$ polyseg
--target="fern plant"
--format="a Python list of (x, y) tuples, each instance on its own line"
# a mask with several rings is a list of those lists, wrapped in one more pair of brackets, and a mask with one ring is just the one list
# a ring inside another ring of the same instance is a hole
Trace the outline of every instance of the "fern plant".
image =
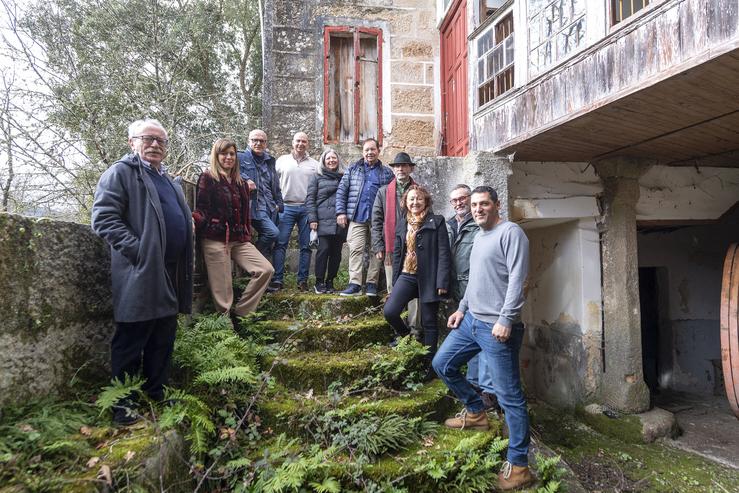
[(215, 425), (210, 417), (211, 409), (200, 399), (182, 390), (165, 388), (165, 400), (168, 404), (163, 410), (159, 418), (159, 422), (162, 429), (176, 428), (187, 424), (186, 437), (191, 443), (191, 450), (196, 453), (202, 453), (207, 451), (209, 441), (216, 429)]
[(193, 326), (188, 328), (180, 327), (174, 350), (173, 359), (175, 363), (189, 374), (195, 387), (207, 391), (211, 389), (217, 392), (226, 386), (226, 393), (238, 395), (249, 391), (250, 387), (257, 381), (259, 372), (257, 363), (260, 350), (259, 346), (252, 341), (244, 339), (234, 332), (228, 319), (219, 315), (209, 315), (198, 318)]
[(110, 385), (104, 387), (98, 396), (95, 405), (99, 408), (101, 414), (111, 409), (122, 401), (134, 397), (138, 397), (142, 395), (142, 387), (144, 380), (140, 377), (132, 377), (126, 374), (123, 382), (117, 379), (113, 379)]
[(560, 456), (547, 457), (538, 453), (535, 456), (536, 461), (538, 478), (542, 486), (537, 489), (537, 493), (555, 493), (563, 491), (563, 486), (560, 480), (566, 473), (565, 469), (558, 466), (561, 460)]
[(360, 389), (367, 390), (382, 387), (397, 389), (414, 390), (422, 384), (426, 371), (424, 364), (429, 349), (417, 341), (411, 335), (399, 339), (397, 344), (389, 355), (381, 355), (374, 361), (370, 375), (353, 384), (352, 389)]
[(501, 452), (506, 449), (509, 442), (498, 437), (485, 449), (481, 449), (477, 446), (480, 435), (474, 435), (464, 439), (452, 450), (445, 453), (442, 457), (431, 460), (417, 467), (416, 472), (428, 475), (437, 482), (438, 491), (458, 493), (474, 493), (491, 491), (496, 483), (498, 466), (502, 463)]

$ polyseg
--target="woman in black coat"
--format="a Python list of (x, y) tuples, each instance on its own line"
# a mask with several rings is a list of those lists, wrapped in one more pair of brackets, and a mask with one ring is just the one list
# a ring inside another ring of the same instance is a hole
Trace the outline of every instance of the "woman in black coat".
[(342, 246), (346, 238), (346, 228), (337, 225), (336, 216), (336, 191), (344, 172), (340, 157), (335, 151), (329, 148), (323, 152), (319, 160), (320, 165), (317, 175), (313, 177), (309, 185), (305, 204), (310, 228), (318, 233), (319, 239), (315, 262), (315, 293), (334, 293), (333, 281), (337, 274), (341, 260)]
[(445, 219), (442, 215), (434, 215), (431, 210), (432, 200), (428, 190), (415, 184), (409, 187), (402, 199), (401, 207), (404, 212), (396, 227), (396, 236), (393, 257), (393, 288), (384, 308), (384, 317), (400, 336), (411, 333), (400, 315), (407, 303), (413, 299), (418, 297), (421, 314), (421, 322), (424, 332), (424, 343), (429, 349), (431, 357), (436, 352), (438, 339), (437, 318), (439, 303), (448, 293), (450, 282), (451, 258)]

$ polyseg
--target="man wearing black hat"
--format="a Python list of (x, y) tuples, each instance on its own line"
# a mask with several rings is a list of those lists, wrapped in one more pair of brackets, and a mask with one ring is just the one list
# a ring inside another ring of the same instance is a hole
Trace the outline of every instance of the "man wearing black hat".
[[(371, 252), (380, 260), (384, 262), (388, 294), (392, 291), (393, 268), (392, 263), (396, 225), (402, 214), (401, 206), (403, 195), (410, 185), (415, 183), (411, 175), (416, 165), (407, 153), (401, 152), (395, 156), (393, 162), (389, 164), (392, 168), (395, 177), (389, 184), (379, 189), (373, 205), (371, 233)], [(417, 327), (418, 313), (417, 300), (413, 299), (409, 304), (408, 326), (413, 330)], [(395, 211), (395, 214), (388, 214), (388, 211)]]

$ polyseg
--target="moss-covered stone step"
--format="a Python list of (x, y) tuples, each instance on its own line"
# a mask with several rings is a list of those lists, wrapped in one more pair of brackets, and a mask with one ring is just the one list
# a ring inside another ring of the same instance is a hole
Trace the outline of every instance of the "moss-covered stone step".
[(339, 382), (344, 385), (352, 384), (371, 374), (373, 364), (379, 358), (392, 356), (392, 348), (383, 346), (372, 346), (367, 348), (352, 351), (338, 352), (314, 352), (290, 353), (276, 357), (273, 361), (274, 365), (273, 374), (279, 383), (289, 388), (306, 391), (310, 389), (317, 393), (324, 393), (333, 382)]
[(124, 485), (134, 491), (158, 491), (161, 486), (174, 493), (184, 493), (192, 490), (194, 485), (187, 462), (182, 460), (183, 450), (188, 449), (185, 440), (173, 430), (162, 433), (152, 422), (142, 421), (131, 426), (117, 429), (110, 427), (90, 427), (85, 435), (77, 434), (67, 437), (66, 442), (79, 444), (77, 449), (86, 444), (95, 446), (89, 452), (80, 456), (79, 463), (70, 469), (39, 477), (37, 472), (30, 469), (24, 475), (15, 478), (6, 486), (0, 485), (0, 493), (25, 493), (33, 491), (53, 491), (63, 493), (93, 493), (113, 490)]
[(278, 319), (285, 317), (292, 319), (309, 320), (313, 319), (328, 320), (335, 320), (340, 317), (355, 316), (361, 314), (379, 313), (381, 309), (380, 299), (363, 296), (346, 297), (314, 294), (298, 292), (280, 292), (264, 296), (257, 310), (266, 314), (269, 318)]
[(448, 453), (460, 446), (469, 451), (484, 452), (490, 447), (496, 437), (501, 436), (501, 424), (498, 420), (490, 419), (491, 429), (487, 431), (455, 430), (442, 426), (435, 436), (422, 443), (398, 453), (383, 457), (376, 461), (365, 466), (364, 472), (367, 477), (380, 484), (390, 482), (402, 477), (404, 486), (412, 487), (411, 491), (421, 493), (435, 493), (439, 491), (454, 491), (448, 488), (440, 488), (439, 481), (433, 478), (426, 472), (417, 470), (433, 461), (444, 463), (448, 461)]
[[(472, 454), (481, 454), (487, 452), (495, 440), (500, 435), (501, 425), (499, 421), (491, 419), (491, 429), (487, 431), (453, 430), (441, 426), (436, 433), (405, 449), (381, 457), (361, 466), (363, 480), (370, 480), (378, 485), (388, 485), (392, 483), (396, 488), (404, 488), (408, 491), (420, 493), (446, 491), (458, 491), (462, 489), (453, 483), (459, 479), (455, 474), (436, 476), (423, 468), (434, 463), (443, 464), (445, 468), (454, 467), (458, 469), (472, 466), (476, 459), (452, 451), (462, 449)], [(351, 458), (340, 455), (329, 462), (329, 470), (325, 472), (351, 491), (356, 491), (357, 464), (352, 462)], [(306, 451), (310, 447), (292, 443), (292, 451), (297, 454)], [(484, 470), (489, 476), (490, 483), (494, 483), (496, 470)], [(450, 452), (463, 459), (464, 463), (458, 463), (450, 458)], [(278, 446), (274, 440), (271, 445), (267, 445), (261, 452), (260, 458), (265, 455), (270, 446)], [(279, 444), (281, 452), (285, 450), (284, 442)], [(500, 455), (504, 458), (505, 452), (501, 450)], [(473, 474), (478, 471), (468, 471)], [(458, 486), (471, 486), (467, 484)]]
[(261, 321), (256, 323), (253, 330), (272, 334), (277, 341), (282, 342), (288, 339), (294, 344), (297, 349), (304, 351), (330, 351), (334, 352), (355, 350), (375, 343), (386, 344), (392, 340), (394, 334), (392, 329), (381, 316), (374, 316), (337, 323), (313, 320), (300, 321), (292, 320), (279, 320)]
[[(357, 396), (345, 399), (341, 402), (338, 408), (350, 414), (354, 413), (361, 414), (371, 413), (382, 416), (394, 414), (410, 417), (427, 416), (431, 419), (439, 421), (448, 415), (451, 409), (455, 407), (453, 398), (448, 395), (447, 388), (440, 380), (436, 379), (424, 385), (419, 390), (400, 392), (380, 398), (363, 396)], [(260, 406), (260, 416), (263, 423), (277, 432), (285, 432), (291, 435), (302, 435), (302, 426), (308, 416), (333, 408), (330, 397), (323, 395), (307, 395), (303, 393), (291, 392), (283, 388), (276, 390), (274, 394)]]

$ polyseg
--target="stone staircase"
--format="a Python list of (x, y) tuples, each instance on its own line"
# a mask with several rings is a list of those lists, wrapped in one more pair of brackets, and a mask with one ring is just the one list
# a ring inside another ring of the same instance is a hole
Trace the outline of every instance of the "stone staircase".
[[(394, 414), (406, 417), (422, 417), (439, 422), (459, 410), (459, 406), (449, 394), (445, 385), (438, 378), (423, 384), (414, 390), (396, 391), (386, 395), (362, 394), (338, 397), (332, 390), (339, 381), (342, 386), (350, 385), (371, 374), (373, 365), (378, 359), (390, 357), (393, 351), (388, 344), (394, 337), (393, 330), (381, 316), (381, 305), (364, 296), (347, 298), (287, 291), (265, 296), (259, 310), (266, 319), (250, 324), (249, 331), (268, 334), (289, 349), (266, 361), (277, 383), (260, 407), (260, 416), (263, 426), (269, 427), (276, 433), (285, 433), (294, 437), (305, 436), (301, 425), (310, 414), (328, 408), (339, 409), (346, 415), (371, 413), (380, 416)], [(365, 476), (379, 483), (406, 476), (405, 484), (412, 484), (410, 491), (442, 491), (433, 479), (413, 471), (421, 464), (451, 451), (463, 440), (474, 443), (474, 448), (483, 451), (502, 432), (502, 423), (497, 419), (491, 419), (491, 431), (485, 432), (446, 430), (442, 425), (435, 437), (391, 456), (382, 457), (365, 467)]]

